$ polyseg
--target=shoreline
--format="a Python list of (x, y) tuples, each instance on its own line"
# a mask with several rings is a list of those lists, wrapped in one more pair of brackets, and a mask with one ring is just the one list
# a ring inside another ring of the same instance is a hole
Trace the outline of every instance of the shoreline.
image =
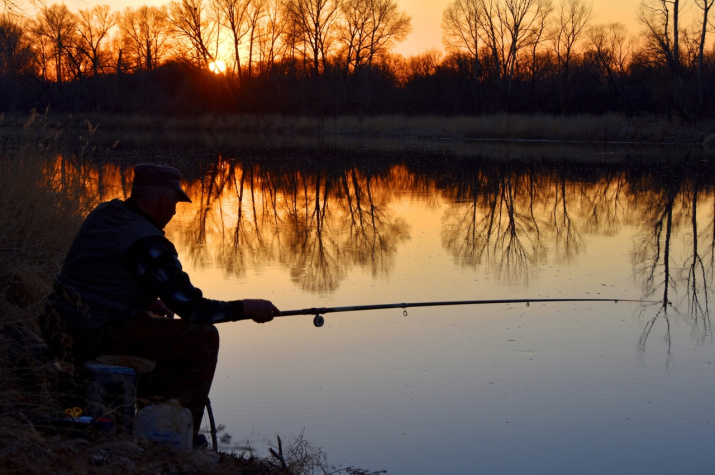
[[(506, 142), (632, 145), (681, 145), (694, 146), (715, 143), (715, 117), (709, 117), (697, 122), (666, 116), (627, 117), (615, 114), (562, 116), (503, 114), (476, 116), (417, 116), (395, 115), (371, 116), (339, 116), (320, 118), (309, 116), (256, 115), (241, 114), (231, 115), (206, 114), (197, 116), (166, 116), (141, 114), (89, 113), (80, 115), (51, 113), (41, 116), (47, 127), (84, 132), (91, 136), (98, 131), (103, 135), (125, 136), (162, 134), (170, 138), (174, 135), (184, 137), (188, 134), (209, 134), (220, 136), (242, 134), (271, 137), (290, 136), (331, 138), (335, 137), (410, 140), (446, 140), (472, 142)], [(0, 132), (23, 129), (31, 116), (3, 115), (0, 119)]]

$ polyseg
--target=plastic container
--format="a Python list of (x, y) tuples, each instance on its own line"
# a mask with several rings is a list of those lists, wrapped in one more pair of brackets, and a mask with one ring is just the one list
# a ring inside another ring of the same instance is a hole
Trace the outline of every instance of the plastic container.
[(191, 449), (193, 442), (193, 425), (191, 411), (175, 402), (170, 401), (164, 404), (146, 406), (138, 411), (134, 419), (133, 435), (164, 443), (180, 449)]

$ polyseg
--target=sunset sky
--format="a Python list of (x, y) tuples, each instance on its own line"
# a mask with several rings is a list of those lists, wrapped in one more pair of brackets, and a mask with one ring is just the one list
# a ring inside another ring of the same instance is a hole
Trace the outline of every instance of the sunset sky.
[[(452, 0), (397, 0), (400, 8), (408, 13), (412, 19), (412, 32), (406, 40), (397, 46), (395, 52), (408, 56), (421, 53), (432, 48), (442, 48), (441, 35), (441, 23), (442, 13)], [(593, 23), (604, 23), (621, 22), (634, 34), (638, 32), (639, 26), (636, 21), (636, 12), (641, 0), (592, 0), (594, 14)], [(169, 4), (169, 0), (75, 0), (67, 5), (71, 7), (74, 2), (74, 9), (80, 9), (99, 4), (109, 4), (115, 11), (122, 11), (126, 6), (155, 5)], [(558, 4), (560, 0), (553, 0), (554, 5)]]
[[(436, 47), (441, 49), (441, 23), (442, 13), (453, 0), (398, 0), (398, 5), (412, 17), (412, 34), (394, 50), (404, 55), (417, 54)], [(593, 3), (594, 23), (605, 23), (620, 22), (627, 26), (629, 32), (636, 33), (639, 27), (636, 22), (636, 12), (641, 0), (594, 0)], [(554, 5), (558, 4), (558, 0), (553, 0)]]

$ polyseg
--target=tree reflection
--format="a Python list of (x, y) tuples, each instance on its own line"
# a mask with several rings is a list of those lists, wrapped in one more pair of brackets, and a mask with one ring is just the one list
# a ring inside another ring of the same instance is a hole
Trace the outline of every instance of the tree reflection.
[[(625, 225), (638, 227), (637, 242), (632, 254), (637, 278), (642, 284), (644, 297), (656, 296), (664, 304), (659, 318), (667, 315), (666, 301), (689, 310), (695, 334), (710, 337), (709, 302), (715, 266), (715, 204), (707, 164), (687, 158), (677, 163), (588, 165), (507, 158), (498, 161), (479, 157), (452, 160), (339, 160), (332, 156), (321, 159), (266, 160), (219, 156), (211, 162), (202, 161), (195, 179), (184, 183), (195, 202), (185, 207), (183, 220), (172, 223), (171, 236), (194, 267), (216, 266), (229, 275), (243, 276), (251, 266), (278, 265), (287, 269), (294, 283), (309, 292), (332, 292), (357, 267), (377, 278), (390, 274), (401, 244), (409, 237), (410, 228), (396, 211), (399, 200), (416, 195), (433, 207), (444, 207), (441, 240), (458, 265), (487, 271), (506, 282), (527, 282), (549, 259), (567, 265), (586, 249), (585, 235), (612, 235)], [(95, 199), (127, 198), (132, 170), (107, 162), (78, 162), (60, 157), (48, 165), (48, 174), (58, 183), (81, 180)], [(644, 345), (657, 320), (645, 326)]]
[[(613, 235), (623, 224), (636, 225), (640, 229), (633, 256), (637, 276), (643, 285), (644, 299), (656, 296), (661, 303), (661, 311), (645, 324), (640, 343), (643, 349), (654, 327), (661, 321), (665, 323), (666, 342), (670, 341), (669, 302), (686, 304), (695, 335), (699, 338), (711, 337), (709, 304), (715, 257), (715, 209), (708, 227), (702, 229), (698, 223), (699, 209), (713, 201), (712, 190), (703, 195), (702, 187), (707, 174), (701, 163), (686, 158), (678, 163), (638, 164), (628, 168), (611, 165), (599, 167), (593, 166), (580, 168), (571, 164), (542, 168), (534, 163), (472, 161), (436, 176), (449, 203), (444, 219), (442, 243), (460, 265), (494, 271), (499, 278), (509, 281), (527, 281), (537, 265), (549, 259), (568, 264), (585, 249), (584, 232), (600, 235)], [(701, 255), (701, 242), (708, 242), (707, 259)], [(690, 243), (684, 239), (690, 225)]]
[[(709, 282), (712, 278), (712, 259), (708, 267), (699, 252), (699, 242), (701, 238), (707, 239), (706, 235), (701, 235), (698, 228), (698, 212), (701, 174), (697, 173), (693, 180), (691, 208), (691, 228), (692, 236), (691, 255), (684, 260), (685, 279), (687, 291), (688, 313), (692, 316), (695, 333), (702, 339), (708, 337), (712, 338), (711, 324), (709, 316)], [(712, 244), (715, 233), (708, 239)]]
[(369, 268), (373, 277), (387, 275), (394, 261), (398, 244), (406, 239), (409, 229), (403, 218), (393, 217), (389, 207), (393, 197), (391, 190), (391, 180), (381, 182), (369, 173), (361, 177), (355, 168), (345, 172), (342, 183), (345, 196), (342, 202), (347, 214), (348, 230), (343, 247), (348, 250), (352, 263)]
[(671, 331), (671, 323), (668, 317), (669, 289), (673, 281), (670, 269), (671, 259), (671, 249), (674, 220), (680, 218), (682, 214), (674, 212), (677, 195), (683, 184), (683, 176), (676, 170), (667, 170), (667, 173), (645, 173), (636, 183), (636, 190), (642, 190), (642, 196), (638, 197), (637, 201), (648, 205), (643, 211), (644, 230), (643, 236), (634, 253), (634, 262), (640, 266), (643, 277), (643, 287), (646, 295), (654, 295), (662, 285), (662, 309), (644, 325), (644, 329), (639, 340), (639, 347), (643, 353), (654, 326), (662, 319), (665, 324), (665, 333), (664, 338), (668, 350), (668, 360), (670, 360), (672, 348)]
[(664, 340), (666, 344), (666, 367), (669, 367), (672, 359), (671, 321), (667, 312), (667, 306), (663, 306), (658, 311), (656, 315), (647, 320), (645, 324), (642, 332), (639, 338), (639, 350), (641, 354), (645, 353), (648, 340), (656, 324), (662, 321), (665, 326)]
[[(560, 230), (558, 215), (555, 211), (550, 215), (551, 221), (543, 214), (549, 180), (548, 175), (537, 171), (532, 164), (517, 166), (508, 163), (503, 165), (492, 164), (488, 167), (481, 167), (470, 174), (466, 168), (456, 172), (462, 183), (453, 190), (446, 190), (453, 204), (445, 215), (442, 237), (443, 244), (461, 265), (475, 267), (482, 265), (493, 268), (499, 278), (515, 281), (528, 281), (533, 267), (543, 261), (547, 254), (542, 231), (544, 227)], [(566, 200), (564, 196), (560, 201), (566, 210)]]
[[(495, 211), (499, 193), (481, 191), (487, 188), (488, 184), (482, 175), (475, 174), (468, 177), (470, 181), (464, 180), (461, 187), (455, 190), (454, 203), (446, 212), (442, 234), (442, 243), (450, 252), (460, 265), (470, 267), (475, 267), (481, 264), (490, 247), (494, 225)], [(480, 214), (480, 205), (484, 199), (484, 212)], [(492, 197), (485, 199), (484, 195)]]
[(607, 170), (594, 184), (589, 191), (583, 192), (584, 204), (584, 214), (586, 227), (593, 232), (607, 236), (615, 235), (622, 225), (628, 223), (628, 185), (626, 175), (622, 170)]
[[(670, 351), (670, 321), (668, 317), (668, 307), (671, 303), (677, 309), (682, 303), (686, 306), (695, 339), (712, 338), (709, 310), (710, 284), (713, 274), (712, 258), (707, 264), (700, 254), (700, 241), (714, 242), (714, 228), (710, 226), (701, 231), (698, 224), (698, 211), (704, 201), (713, 202), (712, 192), (703, 197), (701, 188), (705, 174), (701, 163), (688, 158), (674, 165), (667, 164), (644, 173), (636, 182), (639, 195), (637, 201), (648, 205), (642, 210), (643, 228), (642, 237), (634, 254), (634, 262), (640, 266), (646, 296), (662, 292), (662, 310), (652, 319), (646, 323), (640, 342), (641, 349), (645, 351), (645, 345), (656, 323), (661, 319), (665, 322), (665, 340)], [(682, 256), (674, 251), (675, 239), (683, 233)], [(685, 292), (681, 296), (677, 292), (679, 283), (683, 283)], [(688, 225), (690, 234), (688, 246)]]
[(292, 198), (287, 200), (288, 210), (286, 224), (286, 234), (289, 240), (288, 245), (287, 262), (292, 280), (300, 285), (302, 289), (319, 292), (334, 290), (347, 273), (343, 264), (345, 257), (337, 234), (339, 217), (334, 215), (331, 204), (331, 193), (334, 180), (320, 171), (315, 176), (296, 175), (295, 180), (289, 180), (288, 189)]
[(645, 201), (648, 205), (648, 209), (644, 210), (644, 219), (652, 226), (652, 231), (645, 235), (636, 252), (636, 260), (644, 266), (645, 275), (644, 288), (647, 295), (654, 295), (662, 284), (662, 297), (663, 307), (668, 303), (670, 286), (673, 282), (670, 268), (671, 260), (671, 249), (674, 220), (683, 218), (679, 212), (674, 215), (675, 201), (682, 183), (682, 178), (673, 174), (667, 174), (668, 179), (664, 186), (649, 190), (648, 197)]
[(574, 221), (570, 213), (570, 198), (580, 196), (574, 191), (566, 191), (569, 184), (562, 168), (561, 171), (556, 177), (553, 184), (554, 192), (553, 203), (550, 215), (550, 224), (552, 228), (554, 236), (555, 251), (557, 260), (567, 263), (580, 253), (584, 246), (583, 239), (579, 230), (578, 223)]
[(407, 238), (409, 229), (404, 220), (395, 216), (390, 208), (393, 195), (390, 168), (384, 176), (355, 168), (280, 169), (219, 158), (192, 187), (194, 196), (198, 195), (198, 203), (193, 208), (193, 216), (180, 233), (182, 244), (186, 245), (193, 266), (217, 265), (230, 275), (244, 275), (249, 265), (268, 265), (277, 262), (288, 268), (292, 280), (304, 290), (315, 292), (328, 292), (336, 289), (353, 265), (368, 268), (373, 276), (386, 275), (392, 267), (399, 243)]

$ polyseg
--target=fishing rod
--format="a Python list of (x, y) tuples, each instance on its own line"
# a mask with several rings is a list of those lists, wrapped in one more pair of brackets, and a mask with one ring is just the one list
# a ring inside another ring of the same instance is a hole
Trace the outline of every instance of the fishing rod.
[(448, 306), (465, 305), (502, 304), (524, 303), (528, 306), (532, 303), (567, 302), (613, 302), (660, 303), (659, 301), (647, 300), (625, 299), (587, 298), (542, 298), (538, 299), (515, 299), (481, 300), (446, 301), (381, 304), (335, 307), (309, 308), (295, 310), (281, 311), (278, 316), (314, 315), (313, 324), (317, 327), (322, 327), (324, 324), (324, 318), (322, 314), (330, 313), (387, 309), (399, 308), (403, 309), (403, 313), (407, 315), (406, 308), (415, 307)]

